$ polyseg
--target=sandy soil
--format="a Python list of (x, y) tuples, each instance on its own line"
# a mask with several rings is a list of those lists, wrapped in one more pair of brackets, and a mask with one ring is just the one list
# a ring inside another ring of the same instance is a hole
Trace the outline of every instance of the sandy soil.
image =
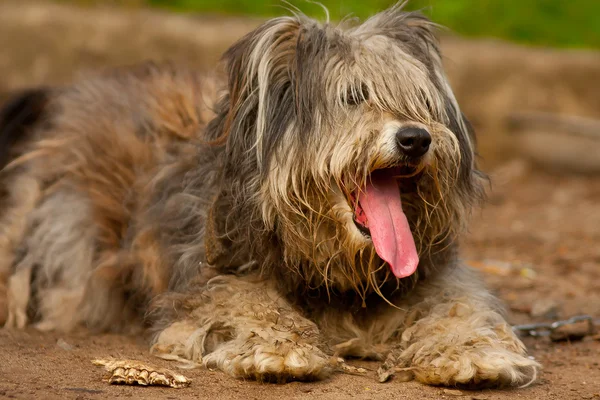
[[(475, 214), (470, 233), (464, 238), (463, 253), (468, 264), (481, 271), (490, 287), (507, 303), (512, 324), (570, 317), (584, 312), (600, 318), (600, 178), (540, 170), (523, 157), (505, 122), (513, 111), (534, 110), (600, 118), (600, 54), (592, 52), (560, 52), (542, 49), (528, 49), (490, 41), (467, 41), (446, 36), (443, 42), (449, 74), (462, 106), (478, 130), (484, 163), (494, 185), (486, 206)], [(538, 384), (523, 390), (460, 392), (395, 381), (378, 384), (371, 375), (364, 377), (338, 375), (324, 382), (268, 385), (231, 379), (218, 372), (203, 370), (184, 371), (194, 382), (187, 390), (110, 386), (102, 380), (104, 372), (89, 361), (97, 357), (133, 358), (169, 368), (169, 363), (149, 357), (144, 339), (112, 335), (88, 336), (83, 332), (65, 335), (0, 330), (0, 398), (37, 399), (98, 399), (122, 397), (146, 399), (230, 398), (253, 399), (298, 398), (432, 399), (461, 397), (471, 399), (600, 399), (600, 341), (590, 338), (574, 343), (552, 343), (545, 339), (525, 339), (531, 353), (545, 366)], [(7, 0), (0, 5), (0, 92), (32, 85), (68, 82), (78, 71), (140, 61), (147, 58), (172, 59), (205, 68), (213, 65), (222, 49), (258, 22), (250, 20), (226, 20), (209, 17), (185, 17), (137, 10), (85, 9)], [(377, 364), (357, 363), (374, 371)]]

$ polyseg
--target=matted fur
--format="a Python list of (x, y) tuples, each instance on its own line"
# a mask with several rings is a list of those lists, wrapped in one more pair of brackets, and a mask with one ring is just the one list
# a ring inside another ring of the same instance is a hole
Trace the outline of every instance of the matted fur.
[[(432, 24), (419, 14), (403, 12), (398, 5), (356, 26), (325, 25), (301, 16), (272, 19), (244, 37), (225, 53), (226, 83), (220, 93), (218, 81), (180, 67), (153, 64), (113, 71), (44, 93), (45, 107), (0, 177), (7, 189), (0, 226), (0, 273), (9, 289), (0, 299), (8, 302), (7, 326), (21, 328), (30, 323), (43, 330), (67, 330), (81, 324), (96, 330), (130, 331), (145, 328), (153, 332), (152, 352), (159, 356), (218, 368), (234, 376), (279, 381), (325, 378), (339, 367), (338, 357), (362, 357), (383, 360), (381, 377), (402, 369), (424, 383), (448, 385), (523, 385), (535, 381), (538, 364), (525, 356), (525, 348), (502, 317), (501, 307), (457, 257), (457, 242), (471, 209), (481, 198), (481, 177), (474, 162), (475, 140), (445, 78)], [(405, 127), (425, 128), (433, 139), (428, 153), (399, 180), (403, 205), (421, 258), (417, 273), (398, 280), (375, 252), (371, 241), (354, 224), (354, 201), (374, 170), (411, 164), (395, 146), (396, 131)]]

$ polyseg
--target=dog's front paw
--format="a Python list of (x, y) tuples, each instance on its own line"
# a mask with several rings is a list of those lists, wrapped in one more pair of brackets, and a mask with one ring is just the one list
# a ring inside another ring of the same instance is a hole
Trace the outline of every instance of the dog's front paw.
[(301, 340), (283, 339), (276, 334), (259, 335), (254, 333), (247, 337), (238, 337), (217, 348), (203, 358), (204, 365), (210, 368), (218, 368), (235, 377), (242, 378), (252, 378), (260, 381), (273, 382), (302, 381), (323, 379), (331, 373), (332, 367), (330, 359), (318, 348)]
[(465, 345), (459, 345), (455, 347), (450, 347), (437, 354), (442, 349), (422, 347), (417, 351), (412, 360), (411, 366), (407, 369), (411, 371), (417, 380), (423, 383), (434, 385), (478, 387), (526, 386), (535, 381), (539, 367), (538, 363), (522, 355), (504, 348), (491, 346), (485, 347), (469, 348)]
[[(307, 381), (326, 378), (334, 370), (343, 369), (338, 360), (323, 353), (317, 344), (319, 335), (316, 326), (308, 321), (299, 318), (292, 322), (281, 324), (269, 321), (269, 317), (265, 316), (265, 320), (246, 319), (235, 326), (218, 322), (202, 324), (189, 320), (175, 322), (161, 332), (157, 337), (151, 350), (152, 354), (162, 358), (181, 362), (185, 368), (200, 365), (221, 370), (236, 378), (247, 378), (267, 382)], [(287, 321), (283, 316), (280, 321)]]
[(470, 308), (459, 304), (449, 310), (444, 319), (434, 316), (426, 318), (404, 332), (402, 339), (403, 343), (401, 351), (391, 353), (379, 372), (380, 378), (390, 376), (390, 366), (395, 365), (394, 369), (411, 372), (417, 380), (423, 383), (435, 385), (477, 387), (527, 386), (536, 380), (540, 365), (535, 361), (527, 357), (524, 346), (500, 315), (492, 311), (473, 312)]

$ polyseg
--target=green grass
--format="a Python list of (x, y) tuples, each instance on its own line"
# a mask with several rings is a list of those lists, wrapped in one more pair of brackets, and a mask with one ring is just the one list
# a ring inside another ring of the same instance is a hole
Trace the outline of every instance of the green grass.
[[(523, 43), (543, 46), (600, 48), (600, 0), (412, 0), (409, 4), (409, 9), (421, 9), (435, 21), (462, 35), (474, 37), (493, 37)], [(234, 15), (271, 16), (289, 13), (284, 8), (288, 7), (284, 2), (277, 0), (143, 0), (146, 4), (186, 12), (205, 12)], [(332, 19), (339, 19), (350, 14), (364, 18), (393, 4), (394, 0), (320, 0), (330, 11)], [(318, 5), (302, 0), (292, 0), (291, 3), (297, 6), (306, 14), (323, 18), (324, 12)]]

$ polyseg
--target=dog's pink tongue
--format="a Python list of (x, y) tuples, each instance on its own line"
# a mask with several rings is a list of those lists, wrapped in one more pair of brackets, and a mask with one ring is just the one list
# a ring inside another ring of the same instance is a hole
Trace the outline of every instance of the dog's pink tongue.
[(398, 184), (390, 170), (380, 170), (373, 173), (369, 182), (363, 192), (359, 194), (359, 203), (364, 212), (373, 242), (378, 255), (389, 264), (394, 275), (399, 278), (410, 276), (415, 272), (419, 261), (415, 243), (406, 216), (403, 211)]

